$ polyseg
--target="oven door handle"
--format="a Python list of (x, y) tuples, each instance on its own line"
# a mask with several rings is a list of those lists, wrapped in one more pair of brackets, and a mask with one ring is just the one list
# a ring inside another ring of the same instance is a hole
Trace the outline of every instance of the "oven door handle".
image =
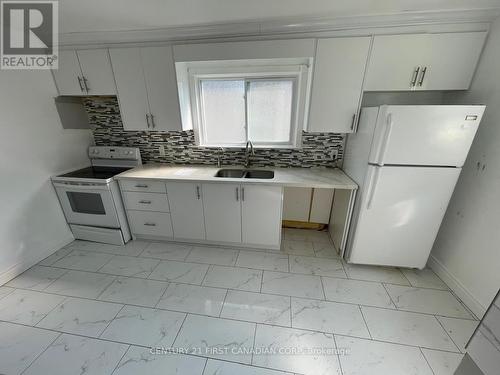
[(54, 187), (58, 187), (70, 190), (73, 189), (83, 190), (104, 191), (109, 191), (109, 187), (106, 185), (87, 185), (71, 184), (67, 184), (63, 183), (53, 182)]

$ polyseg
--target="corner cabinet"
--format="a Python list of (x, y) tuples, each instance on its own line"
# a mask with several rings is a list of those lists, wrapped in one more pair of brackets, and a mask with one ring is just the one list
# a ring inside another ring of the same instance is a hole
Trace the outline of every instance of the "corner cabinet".
[(400, 91), (423, 90), (465, 90), (469, 88), (478, 61), (488, 32), (465, 32), (458, 33), (415, 34), (401, 35), (382, 35), (374, 37), (371, 56), (367, 71), (364, 91)]
[(87, 50), (61, 50), (59, 53), (59, 65), (58, 69), (52, 71), (59, 95), (73, 96), (92, 95), (116, 95), (116, 88), (112, 69), (109, 56), (107, 49), (91, 49)]
[(309, 118), (309, 132), (326, 132), (349, 133), (355, 130), (356, 117), (363, 93), (363, 81), (370, 48), (371, 37), (340, 38), (319, 39), (317, 43)]
[(170, 45), (160, 47), (126, 48), (110, 48), (110, 56), (115, 78), (124, 130), (160, 130), (164, 131), (175, 130), (181, 130), (180, 111), (174, 62)]

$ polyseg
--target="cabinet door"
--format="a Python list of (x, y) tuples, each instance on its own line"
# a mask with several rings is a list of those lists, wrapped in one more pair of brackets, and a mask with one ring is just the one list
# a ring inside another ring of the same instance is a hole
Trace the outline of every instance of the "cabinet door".
[(425, 66), (425, 62), (428, 58), (428, 34), (410, 34), (408, 35), (383, 35), (374, 37), (371, 55), (367, 71), (364, 88), (367, 91), (403, 91), (417, 89), (411, 83), (417, 79), (415, 72), (417, 68)]
[(477, 64), (486, 38), (487, 32), (469, 32), (467, 33), (454, 33), (432, 34), (428, 35), (429, 41), (429, 51), (425, 65), (427, 68), (422, 87), (428, 90), (465, 90), (469, 88)]
[(124, 130), (149, 130), (148, 124), (150, 123), (146, 117), (150, 113), (147, 101), (147, 95), (142, 64), (140, 48), (118, 48), (109, 50), (113, 69), (115, 77), (118, 96)]
[(77, 54), (80, 64), (83, 76), (86, 81), (86, 85), (89, 95), (116, 95), (116, 89), (113, 72), (109, 57), (108, 49), (93, 49), (91, 50), (78, 50)]
[(252, 244), (268, 246), (275, 248), (279, 248), (280, 244), (281, 228), (282, 199), (282, 188), (275, 186), (242, 185), (241, 189), (242, 211), (242, 242), (248, 244)]
[(202, 184), (204, 215), (205, 219), (206, 239), (210, 241), (230, 242), (241, 243), (241, 215), (240, 192), (240, 185), (236, 184), (217, 184)]
[(201, 188), (201, 184), (176, 182), (166, 182), (168, 199), (169, 199), (174, 234), (174, 238), (187, 239), (196, 239), (200, 240), (205, 239), (205, 228), (203, 210), (203, 204)]
[(76, 52), (73, 50), (61, 50), (59, 53), (59, 66), (57, 70), (52, 70), (55, 81), (58, 89), (59, 95), (84, 95), (86, 94), (83, 88), (83, 83), (80, 85), (79, 79), (82, 75)]
[(355, 117), (357, 113), (362, 93), (363, 82), (371, 38), (367, 37), (358, 37), (354, 38), (343, 38), (319, 39), (317, 46), (311, 100), (311, 106), (309, 118), (309, 132), (331, 132), (348, 133), (354, 130)]
[(151, 115), (154, 116), (152, 122), (152, 127), (156, 130), (181, 130), (180, 110), (178, 96), (176, 76), (171, 47), (149, 47), (141, 49), (142, 59)]

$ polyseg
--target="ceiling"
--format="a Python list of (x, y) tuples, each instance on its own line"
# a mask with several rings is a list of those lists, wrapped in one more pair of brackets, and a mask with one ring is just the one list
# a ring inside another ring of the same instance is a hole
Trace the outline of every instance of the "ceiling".
[(500, 8), (500, 0), (308, 0), (60, 0), (60, 33), (137, 30), (143, 30), (192, 25), (207, 24), (234, 23), (245, 21), (260, 21), (290, 17), (334, 17), (383, 14), (392, 14), (423, 11), (462, 10)]

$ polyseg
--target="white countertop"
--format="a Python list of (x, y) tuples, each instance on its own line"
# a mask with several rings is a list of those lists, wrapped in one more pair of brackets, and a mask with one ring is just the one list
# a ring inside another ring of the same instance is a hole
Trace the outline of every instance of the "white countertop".
[(248, 168), (254, 170), (273, 170), (275, 173), (273, 179), (220, 178), (214, 176), (219, 169), (225, 169), (244, 168), (240, 166), (224, 166), (220, 168), (212, 166), (196, 165), (147, 164), (124, 172), (114, 177), (117, 179), (143, 179), (154, 180), (187, 181), (214, 182), (222, 183), (226, 182), (235, 183), (275, 185), (294, 187), (327, 188), (334, 189), (343, 189), (354, 190), (358, 188), (357, 184), (351, 179), (340, 169), (320, 168)]

